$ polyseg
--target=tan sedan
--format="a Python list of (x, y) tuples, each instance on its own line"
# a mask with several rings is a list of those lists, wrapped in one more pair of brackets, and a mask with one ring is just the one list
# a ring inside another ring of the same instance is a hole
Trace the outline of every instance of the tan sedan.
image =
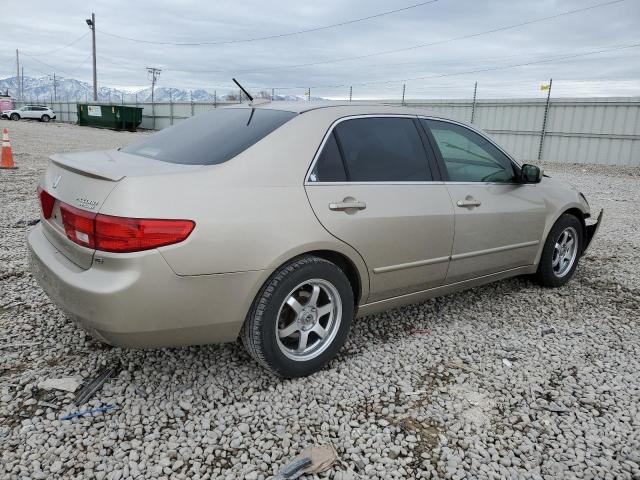
[(558, 287), (569, 281), (600, 223), (587, 224), (591, 212), (585, 197), (574, 188), (543, 175), (534, 165), (521, 165), (482, 133), (468, 125), (415, 109), (375, 105), (325, 104), (298, 102), (221, 108), (189, 119), (121, 150), (53, 155), (39, 188), (43, 220), (30, 232), (28, 239), (34, 273), (47, 293), (67, 314), (97, 338), (110, 344), (137, 347), (174, 346), (234, 341), (239, 335), (250, 353), (261, 364), (280, 375), (289, 377), (310, 374), (331, 360), (346, 340), (353, 318), (516, 275), (529, 274), (543, 286)]

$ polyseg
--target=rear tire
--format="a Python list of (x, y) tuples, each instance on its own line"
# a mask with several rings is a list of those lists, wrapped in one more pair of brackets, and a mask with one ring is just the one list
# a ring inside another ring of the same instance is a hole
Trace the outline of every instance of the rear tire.
[(50, 121), (50, 119), (49, 115), (45, 114), (41, 117), (41, 121), (46, 123)]
[(20, 115), (16, 113), (14, 113), (10, 115), (10, 119), (16, 121), (20, 120)]
[(582, 223), (572, 214), (563, 214), (556, 222), (551, 229), (546, 240), (537, 270), (533, 278), (541, 286), (554, 288), (566, 284), (573, 276), (583, 250), (584, 234)]
[(318, 257), (306, 255), (294, 259), (280, 268), (272, 275), (259, 292), (246, 319), (241, 335), (244, 346), (252, 357), (265, 368), (282, 377), (291, 378), (309, 375), (324, 367), (336, 355), (348, 336), (354, 314), (354, 300), (353, 291), (346, 275), (337, 265)]

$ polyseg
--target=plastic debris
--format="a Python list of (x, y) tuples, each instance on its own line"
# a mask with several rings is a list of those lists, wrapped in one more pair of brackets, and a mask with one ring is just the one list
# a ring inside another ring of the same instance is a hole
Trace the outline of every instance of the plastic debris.
[(87, 402), (100, 390), (105, 382), (110, 378), (116, 375), (120, 369), (120, 363), (118, 362), (113, 365), (105, 368), (102, 370), (88, 383), (76, 394), (75, 405), (78, 406)]
[(42, 381), (37, 384), (38, 388), (44, 390), (60, 390), (70, 392), (75, 392), (82, 382), (76, 377), (63, 377), (59, 378), (49, 379)]
[(96, 414), (104, 413), (118, 408), (118, 406), (113, 404), (108, 405), (94, 408), (82, 411), (74, 412), (60, 417), (60, 420), (69, 420), (80, 417), (88, 416), (92, 416)]
[(508, 359), (503, 357), (502, 362), (506, 367), (511, 368), (513, 366), (511, 361)]

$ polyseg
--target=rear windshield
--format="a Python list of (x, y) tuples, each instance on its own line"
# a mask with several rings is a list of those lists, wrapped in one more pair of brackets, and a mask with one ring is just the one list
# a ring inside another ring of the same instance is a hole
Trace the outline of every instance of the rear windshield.
[(146, 140), (126, 147), (122, 151), (171, 163), (197, 165), (210, 165), (223, 163), (239, 154), (297, 115), (296, 113), (277, 110), (241, 108), (222, 108), (201, 114), (158, 132)]

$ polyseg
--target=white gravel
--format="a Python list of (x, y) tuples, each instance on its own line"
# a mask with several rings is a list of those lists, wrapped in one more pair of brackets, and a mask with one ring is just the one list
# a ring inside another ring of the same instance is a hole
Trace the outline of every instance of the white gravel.
[[(29, 273), (25, 243), (26, 221), (37, 218), (36, 183), (49, 155), (56, 151), (116, 147), (143, 135), (85, 128), (70, 125), (2, 121), (0, 126), (9, 128), (18, 171), (0, 171), (0, 375), (0, 478), (90, 478), (115, 480), (133, 478), (267, 479), (305, 446), (332, 442), (341, 460), (321, 477), (338, 479), (441, 478), (523, 478), (640, 479), (640, 228), (640, 169), (567, 165), (545, 165), (548, 172), (580, 186), (596, 213), (603, 206), (608, 212), (593, 249), (581, 262), (575, 278), (563, 289), (543, 290), (522, 277), (358, 320), (341, 355), (325, 370), (309, 378), (282, 381), (267, 374), (252, 361), (239, 344), (145, 351), (110, 348), (89, 338), (48, 301)], [(37, 390), (37, 383), (48, 378), (89, 377), (118, 357), (124, 368), (83, 409), (116, 403), (120, 409), (95, 417), (61, 421), (59, 416), (76, 410), (71, 392)]]

